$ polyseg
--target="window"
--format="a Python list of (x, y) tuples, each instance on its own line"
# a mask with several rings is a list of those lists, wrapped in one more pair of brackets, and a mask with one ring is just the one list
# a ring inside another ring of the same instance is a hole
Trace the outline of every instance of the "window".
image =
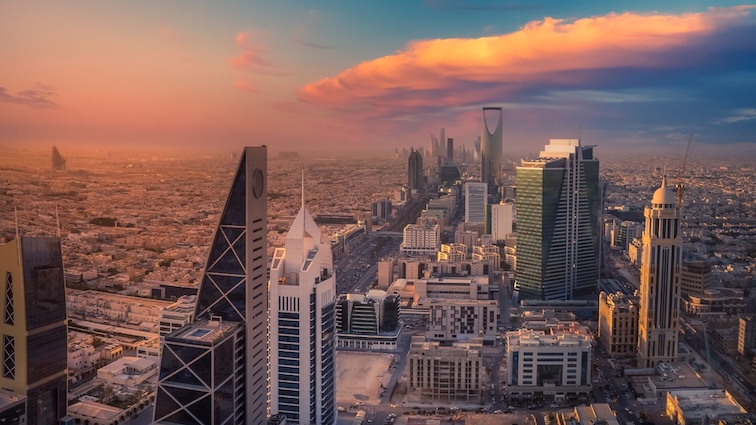
[(7, 272), (6, 275), (5, 305), (4, 323), (10, 325), (14, 325), (14, 303), (13, 288), (12, 283), (13, 281), (11, 272)]
[(3, 377), (10, 379), (15, 379), (15, 341), (13, 336), (4, 335), (3, 354)]

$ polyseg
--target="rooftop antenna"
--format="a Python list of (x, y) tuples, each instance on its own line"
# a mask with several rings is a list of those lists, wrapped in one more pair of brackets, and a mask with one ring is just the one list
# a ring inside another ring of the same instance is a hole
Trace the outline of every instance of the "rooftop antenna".
[(17, 260), (19, 265), (22, 263), (21, 258), (22, 258), (21, 249), (21, 243), (19, 233), (17, 207), (14, 207), (15, 229), (16, 242), (18, 247), (17, 250), (18, 256)]
[(56, 203), (55, 215), (56, 214), (57, 235), (58, 239), (59, 238), (61, 237), (60, 224), (59, 215), (58, 206)]

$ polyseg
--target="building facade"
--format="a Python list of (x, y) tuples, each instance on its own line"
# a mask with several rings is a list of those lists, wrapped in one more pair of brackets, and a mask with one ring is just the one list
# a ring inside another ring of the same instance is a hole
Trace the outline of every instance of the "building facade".
[(460, 402), (477, 403), (481, 401), (481, 392), (483, 380), (483, 368), (482, 347), (481, 343), (455, 343), (450, 346), (443, 345), (438, 342), (425, 341), (422, 336), (413, 336), (408, 356), (408, 391), (411, 398), (426, 401)]
[(435, 256), (440, 247), (441, 241), (441, 229), (439, 225), (429, 221), (422, 224), (408, 224), (403, 231), (403, 240), (400, 246), (400, 252), (406, 255), (429, 256)]
[(465, 216), (464, 218), (466, 223), (485, 223), (485, 207), (487, 203), (488, 193), (488, 187), (486, 183), (470, 182), (466, 182), (464, 186), (465, 190)]
[[(217, 425), (224, 424), (265, 425), (268, 417), (268, 332), (267, 247), (267, 147), (245, 147), (241, 158), (227, 200), (216, 229), (198, 294), (193, 322), (165, 337), (155, 405), (155, 422), (159, 424), (198, 423)], [(213, 377), (210, 381), (198, 379), (196, 368), (204, 368), (202, 377)], [(213, 330), (222, 325), (224, 330), (223, 335)], [(208, 421), (203, 408), (213, 413)]]
[(665, 175), (661, 187), (654, 192), (650, 207), (645, 208), (646, 221), (643, 236), (643, 247), (641, 268), (638, 351), (638, 367), (654, 367), (661, 362), (673, 362), (677, 356), (678, 334), (678, 322), (681, 305), (680, 288), (680, 269), (682, 261), (682, 236), (680, 218), (680, 210), (678, 206), (675, 192), (668, 186)]
[(331, 254), (328, 245), (322, 242), (319, 228), (303, 204), (286, 237), (284, 247), (275, 249), (270, 271), (270, 413), (285, 415), (289, 424), (316, 425), (333, 425), (336, 421), (335, 356), (336, 334), (336, 287)]
[(523, 161), (517, 171), (517, 284), (520, 289), (520, 298), (551, 300), (571, 299), (578, 295), (594, 293), (597, 287), (599, 252), (599, 223), (601, 207), (598, 179), (599, 162), (593, 155), (593, 146), (582, 146), (577, 139), (552, 139), (537, 160)]
[(612, 357), (635, 357), (637, 348), (638, 326), (638, 299), (629, 297), (619, 292), (612, 294), (601, 292), (599, 296), (599, 338), (608, 355)]
[(432, 299), (430, 303), (430, 310), (428, 328), (425, 339), (433, 341), (451, 341), (464, 342), (479, 338), (487, 337), (492, 338), (496, 336), (497, 328), (497, 323), (500, 317), (498, 302), (493, 300), (436, 299)]
[(514, 211), (514, 203), (510, 201), (503, 201), (498, 204), (493, 204), (491, 207), (491, 234), (494, 241), (499, 242), (506, 240), (507, 236), (513, 233)]
[(691, 295), (696, 296), (703, 294), (705, 289), (711, 288), (713, 282), (713, 278), (711, 264), (705, 260), (683, 260), (681, 271), (681, 286), (680, 288), (681, 296)]
[(738, 338), (738, 346), (737, 350), (740, 355), (745, 355), (750, 352), (751, 349), (756, 348), (756, 321), (753, 315), (744, 315), (739, 317)]
[(3, 346), (2, 369), (0, 376), (0, 387), (26, 398), (27, 424), (37, 425), (55, 424), (67, 414), (67, 324), (64, 274), (60, 239), (55, 237), (20, 237), (0, 246), (0, 278), (2, 282), (2, 318), (0, 325)]
[(572, 399), (588, 394), (591, 389), (593, 338), (586, 328), (575, 325), (567, 327), (552, 329), (550, 333), (535, 330), (525, 329), (510, 332), (506, 334), (507, 350), (506, 392), (510, 398), (525, 399), (543, 396), (557, 400)]
[(340, 295), (336, 302), (335, 320), (338, 346), (344, 348), (377, 349), (396, 349), (396, 344), (401, 328), (399, 320), (401, 297), (397, 294), (388, 294), (382, 290), (371, 290), (364, 294), (348, 294)]

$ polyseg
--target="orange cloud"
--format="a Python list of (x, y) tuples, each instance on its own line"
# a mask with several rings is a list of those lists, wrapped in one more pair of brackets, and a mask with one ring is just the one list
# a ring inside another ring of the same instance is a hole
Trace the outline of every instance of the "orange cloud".
[(672, 68), (691, 65), (702, 56), (673, 54), (684, 50), (690, 52), (700, 41), (737, 23), (750, 13), (750, 5), (730, 8), (712, 8), (705, 12), (676, 15), (624, 13), (573, 20), (547, 18), (529, 23), (513, 33), (469, 39), (461, 38), (416, 41), (409, 43), (405, 49), (394, 54), (363, 62), (338, 74), (304, 86), (300, 91), (300, 100), (337, 107), (387, 112), (412, 108), (434, 108), (475, 104), (493, 100), (503, 102), (515, 99), (517, 93), (536, 87), (583, 88), (592, 84), (601, 72), (600, 78), (611, 79), (613, 70)]
[(235, 57), (231, 59), (231, 65), (238, 69), (248, 71), (255, 71), (260, 66), (269, 66), (269, 64), (263, 57), (265, 50), (261, 43), (253, 39), (250, 33), (239, 32), (236, 37), (236, 45), (243, 50)]

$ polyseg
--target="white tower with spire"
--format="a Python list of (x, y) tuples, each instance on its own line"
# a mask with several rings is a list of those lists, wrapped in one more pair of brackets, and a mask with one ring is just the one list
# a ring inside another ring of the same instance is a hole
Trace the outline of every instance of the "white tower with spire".
[(336, 420), (335, 389), (335, 304), (336, 292), (330, 245), (321, 242), (320, 230), (304, 205), (304, 189), (302, 195), (302, 206), (286, 236), (284, 248), (275, 249), (270, 271), (269, 291), (270, 295), (270, 352), (270, 414), (285, 414), (289, 424), (300, 424), (333, 425)]
[(682, 259), (682, 247), (681, 216), (675, 193), (667, 183), (665, 175), (661, 187), (654, 192), (650, 207), (645, 208), (646, 225), (642, 238), (643, 248), (641, 266), (640, 299), (638, 351), (638, 367), (654, 367), (661, 362), (673, 362), (677, 356), (678, 332), (678, 323), (680, 307), (680, 270)]

